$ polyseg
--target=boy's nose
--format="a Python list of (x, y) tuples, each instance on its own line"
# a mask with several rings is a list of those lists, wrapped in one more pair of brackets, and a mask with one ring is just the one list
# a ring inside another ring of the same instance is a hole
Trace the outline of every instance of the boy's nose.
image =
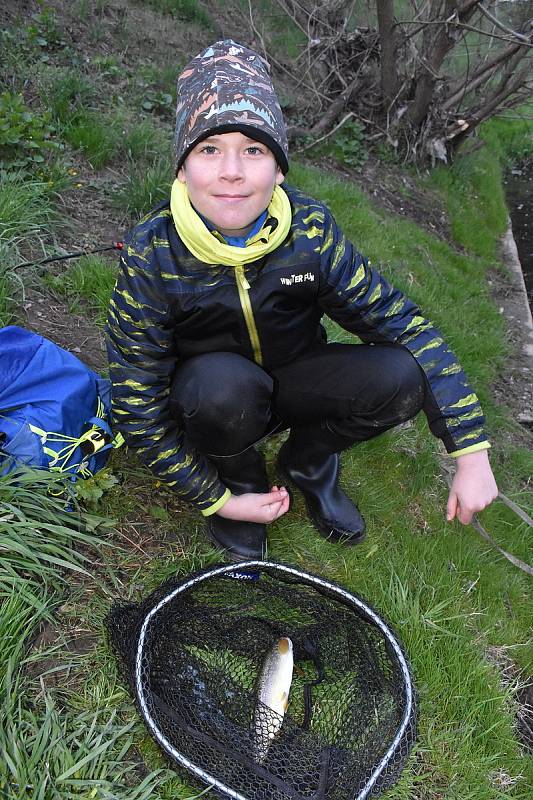
[(241, 159), (239, 154), (230, 152), (225, 154), (222, 160), (219, 176), (223, 179), (230, 180), (237, 180), (243, 176), (243, 169)]

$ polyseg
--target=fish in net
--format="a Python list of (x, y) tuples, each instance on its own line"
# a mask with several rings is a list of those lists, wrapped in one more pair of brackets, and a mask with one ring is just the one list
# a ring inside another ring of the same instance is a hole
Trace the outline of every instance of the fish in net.
[[(399, 778), (416, 737), (416, 699), (410, 668), (399, 641), (387, 623), (366, 601), (334, 584), (290, 566), (266, 561), (252, 561), (212, 567), (185, 578), (165, 583), (140, 604), (115, 604), (107, 619), (109, 635), (127, 681), (149, 731), (170, 759), (224, 796), (240, 800), (360, 800), (378, 796)], [(285, 653), (289, 647), (290, 641), (292, 680), (285, 669), (284, 702), (276, 709), (260, 700), (265, 670), (277, 642)]]

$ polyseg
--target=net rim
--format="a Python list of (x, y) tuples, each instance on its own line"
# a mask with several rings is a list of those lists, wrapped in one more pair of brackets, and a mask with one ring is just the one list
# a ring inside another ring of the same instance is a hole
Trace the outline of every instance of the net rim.
[(160, 730), (148, 709), (146, 698), (141, 679), (141, 666), (145, 639), (148, 628), (154, 616), (177, 595), (186, 591), (195, 585), (223, 574), (237, 572), (253, 568), (277, 570), (305, 580), (341, 597), (348, 603), (364, 613), (381, 631), (395, 653), (403, 675), (406, 699), (405, 711), (397, 732), (387, 751), (360, 792), (355, 796), (353, 800), (366, 800), (393, 756), (414, 715), (414, 691), (408, 664), (401, 648), (391, 629), (372, 608), (359, 598), (341, 587), (326, 580), (288, 565), (262, 560), (249, 560), (242, 562), (208, 568), (185, 580), (160, 600), (147, 614), (140, 629), (135, 659), (135, 691), (141, 712), (152, 734), (164, 750), (177, 762), (202, 780), (235, 800), (250, 800), (246, 796), (236, 791), (192, 762), (172, 745)]

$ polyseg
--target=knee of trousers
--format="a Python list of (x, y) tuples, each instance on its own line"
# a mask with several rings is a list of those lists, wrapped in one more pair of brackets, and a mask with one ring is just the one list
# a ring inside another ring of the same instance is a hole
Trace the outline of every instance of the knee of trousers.
[(385, 416), (396, 424), (407, 421), (412, 418), (423, 408), (426, 392), (426, 379), (423, 371), (415, 359), (407, 349), (398, 347), (394, 349), (384, 365), (380, 376), (381, 390), (378, 402), (386, 413)]
[(187, 425), (200, 426), (203, 431), (222, 431), (225, 438), (235, 436), (240, 440), (263, 432), (269, 419), (273, 384), (272, 378), (256, 364), (237, 354), (222, 352), (207, 354), (191, 358), (177, 369), (172, 385), (170, 405), (172, 416), (181, 417)]

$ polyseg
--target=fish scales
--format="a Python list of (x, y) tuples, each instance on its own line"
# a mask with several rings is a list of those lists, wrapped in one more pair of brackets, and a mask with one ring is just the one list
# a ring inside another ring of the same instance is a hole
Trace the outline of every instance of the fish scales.
[(261, 763), (265, 758), (272, 741), (278, 734), (282, 725), (284, 715), (288, 705), (289, 694), (293, 672), (293, 648), (292, 641), (287, 637), (281, 637), (266, 655), (258, 683), (258, 702), (254, 715), (254, 747), (256, 759)]

